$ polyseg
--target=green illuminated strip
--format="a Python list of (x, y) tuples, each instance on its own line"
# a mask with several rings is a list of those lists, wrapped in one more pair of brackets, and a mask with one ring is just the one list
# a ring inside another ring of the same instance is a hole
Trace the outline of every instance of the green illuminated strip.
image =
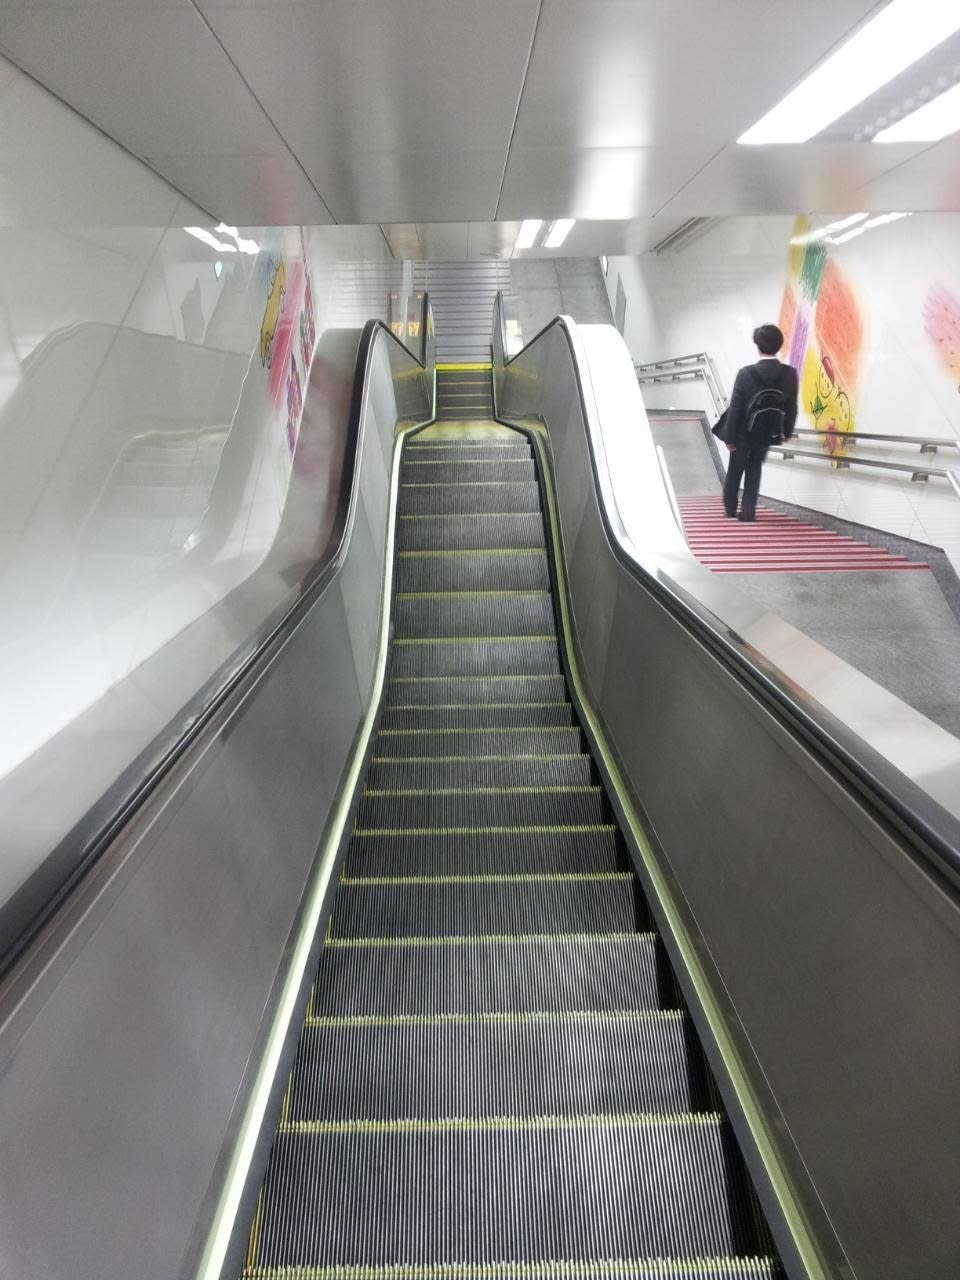
[(723, 1114), (713, 1112), (679, 1112), (675, 1113), (641, 1113), (531, 1116), (454, 1117), (427, 1119), (406, 1118), (402, 1119), (306, 1120), (281, 1122), (277, 1131), (279, 1135), (340, 1135), (358, 1133), (380, 1134), (422, 1132), (537, 1131), (593, 1129), (597, 1128), (628, 1129), (659, 1127), (684, 1128), (717, 1128), (724, 1123)]

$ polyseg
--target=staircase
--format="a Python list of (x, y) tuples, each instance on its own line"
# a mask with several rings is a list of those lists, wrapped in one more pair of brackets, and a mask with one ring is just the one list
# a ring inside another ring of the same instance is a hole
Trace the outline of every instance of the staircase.
[(928, 565), (803, 521), (759, 503), (754, 524), (727, 517), (720, 496), (690, 496), (677, 498), (684, 529), (691, 551), (702, 564), (717, 573), (761, 573), (879, 571), (928, 569)]

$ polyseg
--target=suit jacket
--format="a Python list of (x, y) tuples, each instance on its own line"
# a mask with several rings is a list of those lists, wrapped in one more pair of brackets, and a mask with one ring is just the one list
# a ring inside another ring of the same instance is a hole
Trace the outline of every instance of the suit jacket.
[(793, 435), (797, 415), (798, 393), (798, 375), (793, 367), (774, 358), (767, 358), (742, 368), (737, 373), (720, 437), (726, 442), (735, 445), (741, 442), (745, 436), (747, 408), (757, 392), (767, 387), (777, 387), (785, 398), (784, 438), (788, 439)]

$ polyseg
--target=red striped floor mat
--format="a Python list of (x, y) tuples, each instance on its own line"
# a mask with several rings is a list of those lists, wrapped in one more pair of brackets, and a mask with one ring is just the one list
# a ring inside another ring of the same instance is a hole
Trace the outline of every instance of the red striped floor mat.
[(869, 570), (900, 570), (927, 569), (928, 565), (858, 541), (851, 537), (804, 522), (784, 513), (759, 505), (756, 523), (746, 523), (726, 517), (720, 496), (677, 498), (689, 546), (698, 560), (713, 571), (731, 573), (782, 572), (835, 572)]

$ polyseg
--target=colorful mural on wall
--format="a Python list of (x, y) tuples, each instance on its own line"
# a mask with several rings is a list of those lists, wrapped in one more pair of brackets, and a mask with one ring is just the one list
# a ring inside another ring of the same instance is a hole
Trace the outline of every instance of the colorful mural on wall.
[(800, 407), (814, 428), (823, 435), (823, 447), (840, 458), (849, 447), (843, 437), (855, 429), (855, 413), (865, 349), (865, 327), (862, 309), (850, 280), (830, 256), (826, 242), (810, 229), (808, 218), (798, 217), (794, 224), (788, 260), (787, 280), (782, 300), (779, 323), (784, 333), (789, 363), (797, 369), (800, 381)]
[(960, 391), (960, 299), (943, 286), (937, 285), (930, 289), (924, 305), (924, 328), (934, 347), (939, 364)]

